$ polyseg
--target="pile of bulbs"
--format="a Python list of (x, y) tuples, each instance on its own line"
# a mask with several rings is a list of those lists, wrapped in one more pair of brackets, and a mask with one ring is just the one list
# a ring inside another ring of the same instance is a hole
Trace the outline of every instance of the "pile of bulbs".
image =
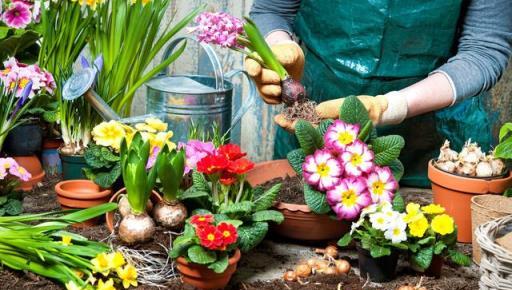
[(311, 258), (295, 267), (295, 270), (286, 271), (283, 276), (283, 279), (288, 282), (293, 282), (297, 281), (300, 283), (302, 278), (306, 278), (317, 273), (328, 275), (336, 275), (349, 274), (351, 267), (349, 262), (343, 259), (338, 259), (338, 250), (336, 246), (328, 246), (324, 249), (316, 249), (315, 252), (323, 255), (322, 258)]
[(506, 169), (506, 166), (502, 160), (495, 157), (492, 151), (487, 154), (483, 153), (477, 143), (471, 143), (471, 140), (468, 140), (463, 147), (460, 153), (458, 153), (450, 148), (450, 143), (447, 139), (440, 149), (440, 154), (438, 158), (434, 163), (437, 168), (444, 171), (464, 176), (475, 177), (492, 177), (499, 176), (505, 173)]

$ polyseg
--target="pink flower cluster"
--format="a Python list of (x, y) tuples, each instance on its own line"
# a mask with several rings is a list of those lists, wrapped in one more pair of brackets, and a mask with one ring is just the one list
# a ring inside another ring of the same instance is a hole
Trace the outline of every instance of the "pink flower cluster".
[(212, 142), (204, 142), (197, 140), (190, 140), (185, 144), (180, 144), (180, 147), (185, 146), (186, 159), (186, 163), (185, 174), (189, 173), (191, 170), (196, 168), (198, 162), (205, 157), (209, 155), (216, 155), (217, 150)]
[(45, 92), (53, 94), (56, 84), (51, 73), (43, 70), (37, 65), (28, 65), (18, 62), (15, 58), (10, 58), (4, 62), (5, 69), (0, 71), (0, 85), (3, 85), (10, 92), (16, 90), (16, 97), (21, 97), (23, 90), (29, 83), (32, 85), (31, 90), (28, 96), (29, 100), (36, 95)]
[(18, 178), (23, 181), (27, 181), (31, 178), (31, 174), (24, 168), (18, 165), (18, 163), (12, 158), (9, 157), (5, 158), (0, 158), (0, 180), (3, 180), (9, 174)]
[(226, 13), (220, 12), (203, 12), (196, 17), (195, 22), (198, 25), (191, 29), (191, 32), (195, 32), (199, 41), (206, 43), (210, 43), (224, 47), (240, 47), (237, 43), (237, 36), (243, 33), (243, 21)]
[(4, 11), (2, 5), (2, 1), (0, 1), (0, 20), (4, 22), (8, 27), (18, 29), (23, 29), (27, 27), (33, 21), (34, 23), (38, 23), (40, 19), (41, 1), (14, 0), (8, 1)]
[(391, 171), (388, 167), (379, 167), (374, 162), (374, 154), (365, 143), (357, 138), (360, 129), (359, 125), (348, 124), (337, 119), (328, 129), (324, 137), (325, 147), (306, 157), (302, 167), (304, 179), (309, 185), (318, 190), (326, 193), (328, 203), (340, 219), (353, 220), (358, 217), (362, 209), (371, 204), (383, 201), (391, 201), (398, 186), (397, 182), (394, 178)]

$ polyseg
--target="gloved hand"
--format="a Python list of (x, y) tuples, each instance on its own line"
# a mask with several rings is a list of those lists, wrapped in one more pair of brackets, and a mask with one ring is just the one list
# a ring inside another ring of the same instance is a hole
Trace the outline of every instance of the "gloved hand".
[[(364, 95), (356, 96), (363, 104), (368, 111), (370, 119), (371, 119), (374, 125), (388, 125), (401, 123), (407, 115), (408, 110), (406, 96), (398, 92), (393, 91), (384, 95), (379, 95), (375, 97)], [(344, 103), (344, 98), (340, 98), (323, 102), (316, 106), (317, 114), (323, 119), (337, 119), (339, 116), (339, 107)], [(292, 133), (294, 132), (296, 121), (289, 121), (281, 114), (274, 116), (274, 121), (280, 126)]]
[[(269, 104), (277, 104), (281, 103), (281, 81), (277, 73), (269, 69), (264, 68), (256, 61), (250, 58), (245, 58), (245, 69), (254, 80), (258, 88), (260, 94), (265, 102)], [(304, 54), (298, 43), (291, 41), (286, 41), (271, 46), (272, 51), (276, 56), (278, 60), (285, 68), (291, 77), (296, 80), (300, 80), (303, 74), (304, 62)]]

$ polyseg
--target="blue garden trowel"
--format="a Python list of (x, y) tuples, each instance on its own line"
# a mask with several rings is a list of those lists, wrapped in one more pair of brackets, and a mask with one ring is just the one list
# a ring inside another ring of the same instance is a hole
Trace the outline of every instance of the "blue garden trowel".
[(144, 122), (145, 119), (150, 118), (155, 118), (156, 116), (152, 114), (137, 116), (126, 118), (122, 118), (92, 89), (96, 78), (96, 70), (93, 68), (83, 68), (76, 72), (68, 79), (64, 85), (62, 94), (63, 100), (71, 101), (79, 98), (83, 96), (86, 100), (97, 112), (105, 121), (113, 120), (128, 124), (133, 123)]

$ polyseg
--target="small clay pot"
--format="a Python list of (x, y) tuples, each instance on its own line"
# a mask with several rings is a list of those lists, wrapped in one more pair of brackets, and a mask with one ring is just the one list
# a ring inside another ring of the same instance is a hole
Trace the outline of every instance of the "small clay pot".
[[(106, 212), (105, 216), (107, 228), (108, 228), (110, 232), (114, 233), (115, 229), (114, 215), (114, 211)], [(110, 198), (109, 202), (117, 203), (122, 194), (126, 193), (126, 188), (122, 188), (122, 189), (118, 191)], [(159, 203), (162, 199), (162, 198), (154, 189), (151, 194), (150, 199), (151, 200), (153, 204), (155, 204)]]
[(457, 241), (464, 243), (470, 243), (472, 239), (471, 204), (471, 198), (476, 195), (489, 194), (502, 194), (508, 188), (512, 186), (512, 174), (510, 171), (504, 178), (491, 178), (487, 179), (481, 178), (473, 178), (460, 176), (443, 171), (437, 168), (433, 164), (433, 159), (428, 164), (428, 176), (432, 183), (433, 202), (446, 208), (446, 213), (453, 217), (458, 228), (458, 232)]
[(442, 267), (444, 263), (444, 259), (442, 256), (438, 255), (434, 255), (433, 257), (430, 265), (424, 272), (425, 275), (431, 277), (439, 278), (441, 277)]
[[(92, 207), (106, 203), (109, 201), (111, 194), (111, 190), (107, 189), (102, 189), (95, 183), (89, 180), (67, 180), (59, 182), (55, 186), (55, 191), (56, 191), (58, 200), (63, 210), (72, 209), (83, 209)], [(76, 223), (72, 225), (75, 227), (84, 227), (97, 224), (100, 220), (99, 218), (94, 218), (81, 223)]]
[(17, 189), (24, 191), (31, 191), (36, 184), (40, 183), (44, 179), (45, 175), (42, 165), (39, 159), (36, 155), (31, 155), (29, 156), (18, 156), (12, 157), (17, 161), (18, 165), (24, 168), (31, 173), (32, 177), (27, 181), (20, 181), (20, 185)]
[[(312, 242), (338, 239), (350, 230), (350, 223), (333, 219), (327, 215), (320, 215), (312, 212), (308, 206), (304, 204), (294, 204), (281, 202), (274, 205), (275, 209), (281, 212), (285, 218), (281, 224), (271, 224), (272, 231), (279, 236), (295, 240)], [(288, 176), (296, 176), (296, 173), (286, 159), (277, 160), (259, 163), (255, 165), (253, 169), (247, 173), (247, 180), (253, 186), (259, 185), (279, 177), (284, 178)], [(303, 192), (297, 192), (297, 194), (303, 194)]]
[(359, 245), (357, 245), (358, 260), (360, 273), (360, 277), (364, 280), (369, 276), (371, 282), (387, 282), (393, 280), (396, 276), (396, 268), (398, 260), (398, 253), (392, 249), (390, 255), (377, 258), (372, 257), (369, 251), (363, 248)]
[(189, 262), (183, 257), (178, 257), (177, 261), (177, 268), (181, 275), (182, 281), (187, 284), (199, 289), (224, 289), (227, 285), (236, 270), (238, 261), (240, 260), (241, 254), (239, 249), (236, 249), (232, 257), (229, 258), (229, 264), (226, 270), (222, 273), (216, 273), (205, 266)]

